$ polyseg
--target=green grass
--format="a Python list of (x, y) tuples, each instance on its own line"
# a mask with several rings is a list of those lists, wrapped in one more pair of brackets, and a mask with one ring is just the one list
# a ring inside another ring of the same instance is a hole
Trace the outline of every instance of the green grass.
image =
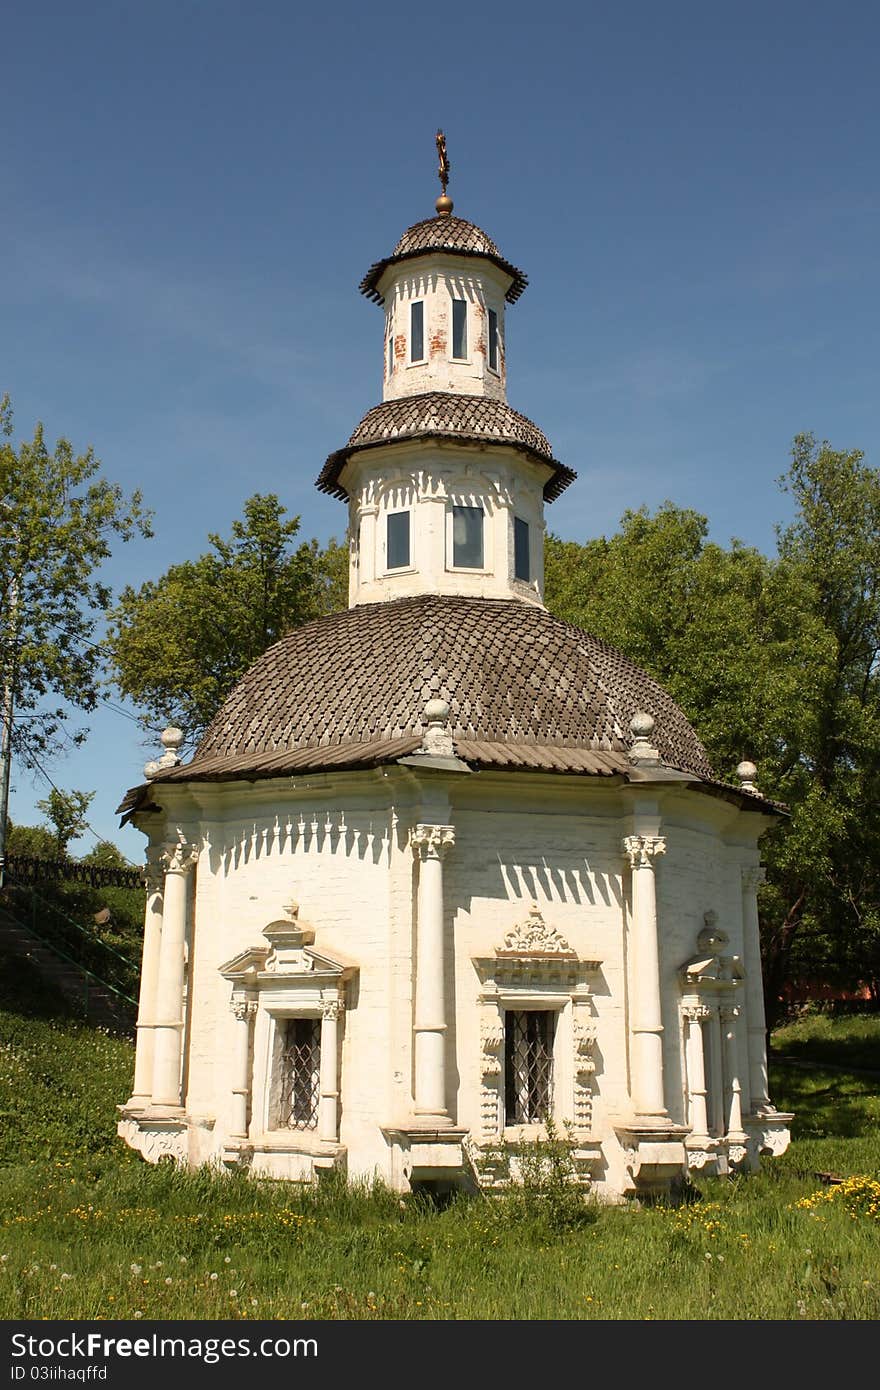
[(807, 1062), (831, 1062), (836, 1065), (857, 1069), (868, 1069), (880, 1073), (880, 1013), (870, 1012), (835, 1015), (825, 1012), (808, 1012), (777, 1030), (773, 1038), (773, 1051)]
[(690, 1201), (677, 1207), (592, 1207), (578, 1224), (549, 1220), (540, 1198), (518, 1203), (481, 1198), (455, 1200), (442, 1210), (397, 1194), (323, 1186), (313, 1191), (236, 1176), (149, 1166), (115, 1140), (115, 1106), (130, 1090), (131, 1046), (77, 1023), (38, 990), (16, 985), (15, 999), (1, 993), (7, 975), (0, 962), (0, 1102), (5, 1110), (0, 1153), (0, 1318), (103, 1318), (534, 1319), (877, 1319), (880, 1315), (880, 1186), (823, 1186), (816, 1173), (880, 1175), (880, 1099), (873, 1079), (774, 1064), (776, 1103), (798, 1110), (793, 1147), (751, 1179), (701, 1181)]

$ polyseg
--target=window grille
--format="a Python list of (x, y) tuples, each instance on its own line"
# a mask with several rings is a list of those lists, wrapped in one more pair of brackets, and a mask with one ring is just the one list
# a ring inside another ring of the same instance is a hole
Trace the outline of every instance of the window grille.
[(297, 1018), (287, 1020), (284, 1033), (281, 1063), (280, 1125), (291, 1129), (306, 1130), (317, 1128), (320, 1090), (320, 1020), (316, 1018)]
[(545, 1122), (552, 1106), (553, 1059), (552, 1054), (555, 1013), (548, 1010), (507, 1011), (505, 1017), (505, 1123), (510, 1126)]

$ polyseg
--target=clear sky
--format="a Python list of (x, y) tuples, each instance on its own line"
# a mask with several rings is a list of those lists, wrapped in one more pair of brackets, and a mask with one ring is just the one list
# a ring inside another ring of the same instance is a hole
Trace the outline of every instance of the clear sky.
[[(551, 530), (577, 540), (614, 530), (623, 509), (670, 500), (704, 512), (718, 541), (735, 535), (768, 551), (788, 508), (776, 485), (795, 433), (807, 430), (879, 462), (880, 235), (878, 62), (880, 7), (865, 0), (738, 0), (738, 4), (511, 0), (503, 6), (417, 6), (385, 0), (314, 7), (277, 0), (9, 0), (3, 14), (3, 216), (0, 220), (0, 390), (11, 393), (20, 436), (41, 418), (49, 435), (94, 447), (109, 478), (142, 490), (155, 511), (156, 539), (120, 547), (106, 574), (118, 590), (204, 551), (208, 531), (227, 532), (251, 493), (276, 491), (310, 537), (342, 536), (345, 510), (312, 487), (322, 462), (381, 395), (382, 313), (357, 294), (358, 280), (410, 224), (434, 213), (437, 126), (447, 132), (456, 213), (483, 226), (531, 283), (507, 320), (509, 402), (540, 425), (579, 480), (547, 514)], [(130, 720), (104, 706), (85, 748), (48, 768), (58, 786), (96, 791), (90, 824), (140, 861), (142, 837), (118, 829), (113, 807), (156, 752)], [(17, 769), (10, 814), (30, 824), (47, 785)]]

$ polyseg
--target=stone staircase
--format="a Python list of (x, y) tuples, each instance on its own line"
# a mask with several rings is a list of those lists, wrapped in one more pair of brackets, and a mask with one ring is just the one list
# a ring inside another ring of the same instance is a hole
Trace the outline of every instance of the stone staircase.
[(76, 1012), (80, 1013), (92, 1024), (124, 1036), (134, 1036), (135, 1006), (107, 985), (96, 976), (63, 955), (21, 922), (9, 911), (0, 906), (0, 948), (16, 958), (29, 961), (47, 984), (54, 985), (71, 1004)]

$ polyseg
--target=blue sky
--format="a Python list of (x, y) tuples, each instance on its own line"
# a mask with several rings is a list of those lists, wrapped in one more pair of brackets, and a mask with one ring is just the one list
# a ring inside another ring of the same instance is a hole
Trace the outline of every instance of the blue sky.
[[(795, 433), (805, 430), (879, 461), (878, 318), (880, 211), (876, 78), (880, 9), (869, 3), (557, 3), (456, 8), (390, 3), (309, 8), (280, 0), (14, 1), (4, 8), (4, 214), (0, 224), (0, 390), (11, 393), (21, 436), (41, 418), (49, 435), (94, 447), (109, 478), (142, 490), (155, 512), (156, 539), (121, 547), (106, 571), (111, 584), (137, 583), (205, 550), (208, 531), (226, 532), (253, 491), (277, 492), (309, 536), (342, 535), (344, 509), (312, 487), (322, 462), (381, 395), (382, 313), (357, 294), (358, 280), (411, 223), (431, 214), (436, 193), (434, 130), (447, 130), (456, 213), (481, 224), (531, 280), (507, 325), (510, 404), (536, 420), (580, 480), (547, 515), (558, 534), (580, 540), (614, 529), (623, 509), (671, 499), (707, 514), (715, 539), (737, 536), (768, 551), (788, 509), (776, 486)], [(139, 861), (141, 836), (118, 829), (113, 809), (154, 751), (133, 723), (106, 707), (91, 717), (87, 746), (48, 769), (59, 787), (96, 790), (90, 824)], [(12, 819), (31, 823), (47, 786), (16, 771)]]

